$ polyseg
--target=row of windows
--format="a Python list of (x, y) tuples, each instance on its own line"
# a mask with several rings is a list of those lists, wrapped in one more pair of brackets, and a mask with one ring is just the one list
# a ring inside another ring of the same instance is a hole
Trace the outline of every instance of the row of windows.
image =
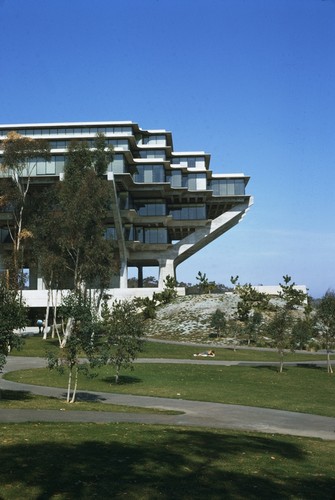
[[(50, 161), (38, 158), (29, 160), (28, 165), (22, 172), (22, 176), (28, 176), (51, 175), (58, 175), (64, 171), (65, 161), (65, 155), (52, 155)], [(0, 176), (4, 176), (7, 174), (1, 174)]]
[[(111, 145), (115, 147), (120, 147), (125, 150), (129, 150), (129, 145), (127, 140), (117, 139), (110, 139), (106, 138), (106, 144)], [(51, 140), (53, 141), (49, 141), (50, 147), (52, 149), (67, 149), (69, 146), (70, 140)], [(93, 139), (88, 139), (84, 141), (88, 144), (89, 147), (94, 147), (94, 144), (95, 140)]]
[(134, 204), (134, 208), (140, 216), (162, 216), (166, 215), (166, 204), (164, 203), (138, 203), (138, 202)]
[[(138, 183), (156, 183), (169, 182), (173, 188), (184, 187), (190, 190), (212, 190), (214, 196), (241, 195), (245, 195), (245, 184), (243, 179), (212, 179), (207, 184), (206, 174), (202, 173), (185, 175), (180, 171), (173, 171), (166, 176), (163, 165), (137, 165), (137, 172), (133, 176), (134, 181)], [(22, 175), (30, 175), (34, 176), (45, 175), (59, 175), (64, 169), (66, 159), (64, 155), (52, 155), (50, 162), (43, 159), (36, 159), (30, 160), (28, 169), (24, 170)], [(122, 173), (126, 172), (126, 168), (124, 158), (122, 154), (114, 156), (113, 162), (109, 165), (109, 170), (115, 173)]]
[(206, 213), (206, 205), (195, 205), (193, 206), (177, 207), (170, 210), (170, 215), (172, 215), (173, 219), (180, 220), (203, 220), (207, 218)]
[(191, 168), (204, 167), (205, 165), (205, 161), (204, 157), (174, 157), (171, 163), (173, 164), (177, 164), (181, 166), (185, 166)]
[(166, 159), (166, 155), (164, 150), (144, 150), (140, 151), (140, 157), (145, 159), (146, 158), (156, 158), (165, 160)]
[(149, 136), (144, 136), (139, 142), (139, 144), (144, 144), (144, 145), (148, 144), (153, 145), (158, 145), (165, 146), (166, 144), (166, 136), (164, 135), (151, 135)]
[[(127, 241), (138, 241), (142, 243), (149, 243), (153, 244), (158, 243), (163, 244), (168, 243), (168, 233), (166, 228), (150, 228), (135, 226), (136, 227), (124, 228), (124, 236)], [(117, 240), (117, 235), (116, 231), (114, 227), (107, 228), (105, 233), (105, 237), (110, 240)]]
[[(111, 126), (107, 127), (101, 126), (97, 126), (95, 127), (72, 127), (50, 128), (45, 128), (37, 129), (39, 128), (27, 129), (18, 129), (16, 130), (19, 134), (24, 135), (34, 136), (49, 135), (71, 135), (75, 134), (82, 135), (88, 134), (107, 133), (105, 134), (112, 133), (119, 134), (132, 135), (132, 128), (124, 126)], [(0, 136), (6, 136), (13, 129), (2, 129), (0, 132)]]
[(232, 195), (245, 195), (245, 184), (243, 179), (213, 179), (209, 182), (208, 189), (213, 191), (213, 195), (219, 196)]
[(133, 178), (135, 182), (140, 183), (155, 183), (159, 182), (160, 183), (165, 182), (165, 168), (161, 165), (137, 165), (137, 173), (134, 174)]
[(136, 210), (137, 214), (141, 216), (165, 216), (167, 213), (177, 220), (202, 220), (207, 218), (206, 204), (194, 204), (192, 205), (172, 207), (167, 210), (166, 204), (164, 201), (148, 202), (142, 202), (136, 201), (128, 205)]

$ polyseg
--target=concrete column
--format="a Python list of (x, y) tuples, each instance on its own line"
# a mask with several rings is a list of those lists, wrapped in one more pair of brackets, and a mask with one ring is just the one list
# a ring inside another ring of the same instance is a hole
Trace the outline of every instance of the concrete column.
[(138, 288), (143, 288), (143, 266), (138, 266)]
[(123, 289), (127, 289), (128, 287), (128, 267), (126, 262), (122, 261), (121, 260), (120, 273), (120, 288)]
[(158, 260), (159, 264), (159, 281), (158, 286), (160, 287), (164, 287), (164, 281), (168, 275), (175, 278), (175, 272), (174, 259), (160, 259)]

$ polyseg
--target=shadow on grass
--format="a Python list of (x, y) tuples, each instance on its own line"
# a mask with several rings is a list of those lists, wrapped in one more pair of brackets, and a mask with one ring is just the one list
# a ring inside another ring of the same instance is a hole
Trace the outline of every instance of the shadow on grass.
[(311, 363), (306, 364), (308, 363), (300, 364), (298, 362), (296, 366), (300, 369), (305, 369), (303, 368), (310, 370), (310, 369), (322, 371), (326, 371), (327, 369), (327, 367), (325, 366), (316, 365)]
[[(260, 365), (252, 366), (250, 365), (248, 366), (257, 370), (262, 370), (262, 371), (266, 370), (279, 373), (279, 362), (278, 365)], [(287, 369), (284, 363), (283, 371), (284, 373)]]
[(120, 375), (122, 376), (119, 376), (118, 383), (116, 384), (115, 382), (115, 378), (114, 376), (108, 377), (103, 378), (102, 381), (106, 382), (111, 385), (115, 385), (119, 386), (120, 385), (129, 385), (143, 382), (141, 378), (124, 375)]
[(0, 389), (0, 401), (26, 401), (31, 400), (33, 396), (30, 392), (26, 391), (16, 391), (10, 390)]
[[(307, 369), (308, 370), (313, 370), (322, 371), (326, 372), (326, 366), (322, 366), (316, 365), (312, 363), (297, 363), (293, 365), (288, 365), (284, 363), (283, 368), (283, 372), (286, 372), (293, 368), (299, 368), (299, 370)], [(253, 366), (249, 365), (249, 366), (258, 370), (267, 370), (274, 371), (279, 373), (279, 361), (277, 364), (271, 365), (261, 365)]]
[[(244, 435), (216, 434), (203, 431), (150, 427), (133, 429), (129, 426), (109, 426), (72, 427), (63, 424), (59, 439), (36, 443), (28, 433), (29, 442), (3, 446), (1, 454), (0, 483), (6, 492), (10, 492), (9, 498), (18, 498), (23, 491), (27, 497), (41, 500), (53, 498), (68, 499), (115, 498), (124, 497), (130, 499), (214, 499), (265, 499), (280, 500), (292, 498), (319, 498), (322, 491), (322, 498), (332, 498), (334, 491), (334, 481), (324, 476), (310, 475), (309, 455), (302, 447), (280, 438), (275, 439)], [(49, 431), (49, 437), (53, 430), (42, 425), (36, 425), (37, 441)], [(76, 439), (71, 439), (75, 428)], [(89, 435), (94, 436), (92, 440), (87, 439)]]
[(80, 391), (76, 393), (76, 401), (81, 402), (92, 402), (90, 403), (101, 402), (106, 401), (106, 398), (102, 397), (97, 394), (89, 393), (81, 391)]

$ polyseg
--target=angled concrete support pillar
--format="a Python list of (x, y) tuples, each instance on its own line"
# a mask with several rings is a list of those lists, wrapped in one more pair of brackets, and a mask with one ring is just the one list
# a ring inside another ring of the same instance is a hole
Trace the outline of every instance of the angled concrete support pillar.
[(126, 262), (125, 261), (121, 261), (120, 272), (120, 288), (128, 288), (128, 267)]
[(111, 184), (112, 189), (111, 190), (111, 207), (113, 215), (115, 228), (116, 229), (120, 260), (120, 288), (128, 288), (128, 276), (127, 255), (127, 251), (124, 236), (121, 217), (116, 189), (114, 176), (113, 172), (108, 172), (107, 177)]

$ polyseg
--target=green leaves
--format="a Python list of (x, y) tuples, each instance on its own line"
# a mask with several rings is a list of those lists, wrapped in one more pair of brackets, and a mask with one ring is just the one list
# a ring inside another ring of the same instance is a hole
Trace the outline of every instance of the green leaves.
[(137, 353), (141, 351), (143, 343), (142, 337), (143, 335), (143, 321), (141, 316), (138, 312), (134, 303), (126, 301), (121, 302), (115, 301), (110, 310), (105, 303), (103, 314), (103, 322), (102, 329), (105, 341), (102, 347), (103, 355), (107, 363), (113, 366), (115, 370), (115, 381), (118, 382), (119, 373), (121, 368), (126, 368), (131, 367)]
[(0, 279), (0, 371), (5, 363), (9, 350), (16, 348), (20, 348), (22, 344), (22, 339), (14, 333), (14, 330), (24, 328), (27, 323), (27, 309), (18, 292), (7, 287), (7, 283), (4, 279)]

